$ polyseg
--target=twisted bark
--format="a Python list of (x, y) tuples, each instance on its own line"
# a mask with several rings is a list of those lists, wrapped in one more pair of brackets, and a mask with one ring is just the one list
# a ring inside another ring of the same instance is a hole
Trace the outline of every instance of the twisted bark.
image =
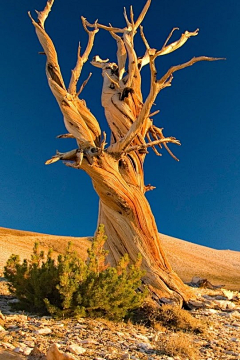
[[(144, 35), (141, 25), (152, 0), (148, 1), (135, 22), (132, 6), (130, 10), (130, 21), (124, 8), (124, 15), (127, 27), (123, 28), (102, 25), (97, 22), (90, 24), (86, 19), (82, 17), (83, 26), (88, 35), (88, 43), (82, 56), (80, 45), (78, 49), (76, 66), (73, 70), (69, 86), (65, 86), (62, 76), (54, 44), (45, 30), (44, 25), (53, 4), (54, 0), (48, 0), (45, 9), (41, 12), (37, 12), (38, 16), (37, 22), (29, 14), (47, 58), (46, 67), (46, 73), (49, 85), (60, 107), (68, 134), (58, 136), (61, 138), (74, 137), (79, 147), (66, 153), (58, 153), (46, 161), (47, 165), (62, 159), (67, 166), (83, 170), (88, 173), (93, 182), (93, 186), (100, 198), (98, 222), (104, 224), (108, 239), (106, 245), (109, 250), (109, 260), (113, 265), (117, 263), (120, 257), (127, 253), (132, 261), (136, 260), (138, 253), (142, 253), (143, 261), (142, 267), (147, 271), (143, 281), (149, 288), (156, 299), (166, 296), (174, 299), (181, 304), (189, 301), (191, 293), (174, 272), (165, 255), (159, 238), (158, 231), (151, 209), (145, 196), (145, 192), (154, 188), (149, 185), (145, 186), (143, 166), (147, 151), (151, 147), (157, 155), (161, 155), (157, 148), (165, 147), (171, 156), (177, 159), (167, 146), (168, 142), (180, 145), (180, 141), (171, 136), (165, 137), (161, 128), (153, 124), (152, 118), (158, 111), (151, 114), (151, 108), (158, 94), (166, 87), (170, 86), (173, 78), (173, 73), (201, 61), (212, 61), (218, 59), (203, 56), (192, 59), (186, 63), (171, 67), (161, 79), (157, 80), (156, 75), (155, 61), (156, 57), (165, 55), (183, 46), (189, 38), (198, 34), (198, 29), (193, 32), (186, 31), (179, 40), (167, 45), (175, 28), (171, 32), (161, 50), (152, 49)], [(93, 58), (92, 65), (102, 70), (103, 84), (101, 99), (107, 121), (111, 131), (111, 144), (106, 148), (106, 134), (102, 134), (98, 121), (87, 107), (85, 100), (80, 99), (79, 95), (89, 79), (85, 80), (78, 91), (77, 86), (84, 63), (88, 60), (97, 33), (100, 29), (107, 30), (116, 41), (117, 47), (117, 64), (106, 60), (102, 60), (98, 55)], [(141, 68), (149, 63), (151, 80), (149, 95), (143, 100), (141, 90)], [(137, 57), (134, 47), (134, 37), (139, 27), (142, 39), (146, 47), (146, 53), (141, 57)], [(124, 69), (128, 58), (128, 69)], [(94, 28), (91, 32), (88, 28)]]

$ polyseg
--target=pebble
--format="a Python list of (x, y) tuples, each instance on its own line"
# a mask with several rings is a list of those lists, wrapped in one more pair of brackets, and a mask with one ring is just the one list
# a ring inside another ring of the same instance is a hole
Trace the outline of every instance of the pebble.
[[(0, 315), (3, 324), (0, 328), (0, 346), (9, 351), (14, 351), (26, 359), (40, 359), (41, 354), (46, 356), (48, 349), (55, 345), (55, 354), (59, 350), (58, 354), (66, 354), (68, 359), (111, 360), (186, 360), (186, 357), (165, 355), (158, 352), (158, 344), (172, 335), (170, 330), (159, 331), (159, 330), (142, 326), (135, 326), (130, 323), (115, 323), (102, 319), (95, 320), (86, 318), (78, 319), (67, 319), (60, 321), (55, 320), (50, 317), (43, 317), (9, 312), (6, 299), (0, 297), (0, 307), (2, 311)], [(196, 306), (192, 305), (191, 314), (197, 318), (208, 322), (207, 335), (197, 334), (192, 335), (192, 341), (200, 347), (201, 355), (198, 359), (205, 360), (213, 360), (220, 359), (229, 360), (240, 359), (239, 350), (240, 338), (239, 334), (240, 324), (240, 298), (235, 292), (229, 293), (227, 297), (220, 289), (216, 292), (205, 289), (195, 289), (197, 294)], [(39, 357), (34, 358), (38, 350)], [(225, 297), (225, 300), (220, 297)]]
[(43, 329), (36, 330), (35, 333), (39, 335), (47, 335), (51, 333), (53, 331), (49, 328), (41, 328)]
[(76, 355), (78, 355), (82, 354), (86, 352), (86, 351), (87, 350), (82, 347), (76, 344), (72, 344), (68, 346), (67, 349), (67, 350)]

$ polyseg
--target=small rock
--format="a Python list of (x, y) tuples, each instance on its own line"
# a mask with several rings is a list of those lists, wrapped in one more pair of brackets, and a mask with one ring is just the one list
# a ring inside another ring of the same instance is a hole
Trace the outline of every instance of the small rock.
[(82, 347), (76, 344), (73, 344), (69, 345), (67, 349), (69, 349), (67, 350), (76, 355), (84, 354), (82, 353), (87, 352), (85, 351), (87, 350)]
[(203, 304), (205, 303), (200, 301), (194, 300), (190, 300), (188, 304), (191, 309), (198, 308), (203, 308), (205, 304)]
[(214, 298), (217, 300), (230, 300), (226, 297), (221, 295), (216, 295)]
[(35, 334), (42, 335), (46, 335), (51, 333), (53, 331), (49, 328), (43, 328), (38, 330), (37, 331), (36, 329)]
[(230, 301), (222, 300), (214, 300), (214, 302), (218, 308), (220, 308), (222, 310), (227, 310), (227, 309), (231, 310), (235, 308), (235, 304)]
[(23, 346), (22, 349), (22, 353), (27, 356), (31, 354), (29, 353), (31, 353), (33, 349), (27, 346)]
[(236, 353), (232, 351), (226, 350), (223, 352), (228, 355), (237, 356), (240, 354), (238, 353)]

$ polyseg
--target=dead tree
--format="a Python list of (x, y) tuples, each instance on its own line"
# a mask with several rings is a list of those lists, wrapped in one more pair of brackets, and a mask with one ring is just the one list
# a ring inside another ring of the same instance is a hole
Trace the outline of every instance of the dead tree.
[[(180, 141), (173, 137), (164, 137), (162, 128), (155, 125), (152, 119), (159, 111), (151, 112), (152, 107), (157, 96), (164, 88), (171, 86), (174, 72), (190, 66), (200, 61), (212, 61), (218, 59), (204, 56), (195, 57), (183, 64), (171, 67), (162, 78), (157, 79), (155, 64), (156, 58), (170, 53), (180, 48), (189, 38), (198, 35), (198, 29), (193, 32), (185, 31), (177, 41), (169, 43), (171, 37), (176, 28), (172, 30), (162, 48), (158, 50), (151, 48), (144, 34), (141, 24), (152, 1), (148, 0), (136, 21), (131, 6), (129, 18), (124, 8), (126, 27), (122, 28), (102, 25), (97, 22), (91, 24), (82, 16), (82, 24), (88, 36), (88, 43), (85, 50), (82, 54), (79, 45), (76, 65), (73, 69), (68, 89), (65, 84), (61, 72), (54, 44), (44, 28), (45, 21), (51, 10), (54, 0), (48, 0), (46, 6), (43, 11), (37, 13), (37, 21), (30, 17), (47, 59), (46, 66), (46, 74), (50, 88), (60, 107), (68, 134), (58, 136), (76, 138), (77, 148), (65, 153), (56, 153), (46, 164), (61, 160), (68, 166), (84, 170), (90, 177), (100, 200), (98, 222), (105, 225), (107, 240), (106, 246), (109, 251), (109, 260), (113, 266), (127, 252), (132, 262), (136, 260), (138, 253), (142, 254), (143, 262), (142, 266), (147, 271), (144, 280), (155, 298), (168, 297), (175, 299), (181, 304), (189, 301), (191, 293), (172, 269), (164, 253), (155, 220), (148, 202), (145, 196), (145, 192), (154, 188), (149, 185), (145, 186), (144, 179), (143, 164), (149, 148), (152, 148), (156, 155), (160, 155), (159, 149), (165, 148), (174, 159), (178, 160), (168, 147), (169, 143), (180, 145)], [(92, 65), (102, 70), (103, 82), (101, 101), (105, 112), (106, 119), (111, 131), (111, 139), (108, 148), (106, 144), (106, 135), (102, 131), (96, 118), (88, 108), (85, 101), (79, 97), (89, 78), (83, 82), (79, 90), (76, 88), (84, 64), (87, 60), (92, 49), (95, 36), (100, 29), (108, 32), (116, 40), (117, 50), (117, 64), (96, 56), (91, 60)], [(146, 65), (150, 66), (151, 81), (149, 94), (144, 101), (141, 90), (141, 68)], [(139, 29), (146, 51), (143, 57), (138, 57), (134, 48), (134, 37)]]

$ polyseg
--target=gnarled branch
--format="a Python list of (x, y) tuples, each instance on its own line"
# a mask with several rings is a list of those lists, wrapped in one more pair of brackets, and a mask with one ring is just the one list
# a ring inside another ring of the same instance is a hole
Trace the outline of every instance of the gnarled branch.
[(83, 17), (81, 17), (83, 26), (89, 37), (88, 39), (88, 43), (84, 52), (82, 56), (81, 57), (80, 52), (81, 48), (79, 43), (77, 58), (77, 62), (75, 67), (72, 71), (72, 75), (70, 81), (68, 91), (70, 94), (75, 95), (77, 94), (77, 84), (84, 64), (88, 59), (88, 58), (93, 46), (95, 36), (98, 31), (99, 31), (95, 21), (95, 28), (92, 32), (87, 29), (86, 23), (86, 19)]
[[(28, 13), (35, 28), (39, 40), (43, 48), (47, 58), (46, 73), (49, 85), (59, 105), (64, 116), (64, 122), (67, 129), (72, 136), (76, 138), (78, 145), (84, 148), (89, 147), (99, 147), (101, 131), (98, 123), (96, 119), (87, 107), (85, 101), (79, 99), (76, 90), (77, 83), (84, 63), (86, 62), (92, 48), (95, 35), (99, 30), (95, 27), (94, 31), (90, 31), (86, 28), (85, 19), (82, 19), (83, 25), (89, 36), (87, 47), (83, 55), (80, 55), (80, 46), (79, 44), (77, 63), (72, 73), (68, 91), (67, 91), (62, 77), (57, 55), (54, 45), (51, 39), (44, 29), (44, 24), (53, 4), (53, 0), (48, 0), (47, 4), (42, 12), (37, 12), (38, 16), (38, 23), (31, 16), (30, 12)], [(88, 78), (83, 84), (79, 91), (81, 91), (88, 81)]]

